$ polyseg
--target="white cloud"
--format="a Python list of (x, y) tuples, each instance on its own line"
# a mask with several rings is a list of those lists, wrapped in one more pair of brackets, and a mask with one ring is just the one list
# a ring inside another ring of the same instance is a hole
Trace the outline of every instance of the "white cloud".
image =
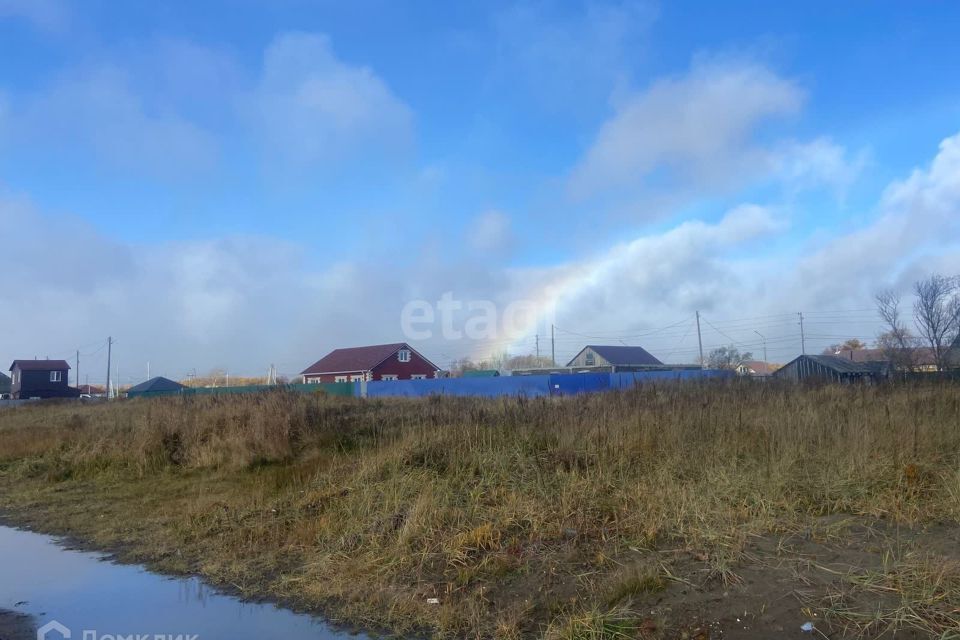
[[(474, 251), (447, 263), (428, 253), (407, 266), (392, 258), (363, 259), (315, 268), (306, 265), (307, 246), (263, 237), (229, 237), (205, 241), (136, 246), (119, 242), (70, 217), (53, 218), (18, 200), (0, 198), (0, 228), (17, 227), (17, 234), (0, 234), (0, 252), (6, 259), (8, 280), (26, 285), (0, 288), (0, 309), (22, 309), (32, 320), (15, 331), (0, 333), (0, 357), (67, 356), (75, 347), (108, 333), (119, 339), (118, 352), (130, 372), (150, 360), (155, 372), (180, 377), (186, 370), (225, 367), (235, 373), (260, 371), (272, 362), (292, 374), (332, 347), (401, 339), (399, 317), (404, 304), (416, 296), (435, 301), (444, 291), (453, 291), (459, 299), (494, 300), (500, 309), (516, 299), (534, 299), (544, 308), (556, 302), (558, 326), (587, 333), (636, 330), (666, 325), (703, 310), (712, 321), (809, 310), (870, 307), (870, 294), (890, 282), (904, 282), (935, 269), (954, 274), (960, 269), (960, 135), (945, 139), (931, 163), (891, 185), (879, 198), (870, 223), (824, 242), (817, 237), (795, 254), (775, 254), (775, 242), (797, 245), (797, 237), (784, 237), (790, 211), (759, 204), (737, 206), (715, 221), (692, 220), (625, 240), (604, 251), (547, 268), (503, 268)], [(692, 361), (689, 341), (697, 336), (686, 328), (637, 341), (673, 361)], [(509, 219), (501, 212), (489, 211), (477, 216), (469, 238), (488, 248), (511, 236)], [(797, 329), (792, 315), (784, 328), (767, 331), (773, 359), (795, 354), (800, 344), (789, 341)], [(445, 363), (453, 357), (493, 350), (497, 345), (446, 344), (436, 341), (424, 349)], [(808, 165), (829, 168), (843, 154), (827, 141), (819, 142)], [(869, 339), (874, 325), (852, 322), (836, 329)], [(833, 170), (805, 169), (794, 176), (831, 178)], [(725, 330), (738, 339), (752, 334), (754, 326)], [(582, 345), (586, 338), (574, 337), (559, 352)], [(708, 346), (728, 342), (716, 333), (704, 342)], [(675, 342), (686, 341), (685, 351), (670, 351)], [(807, 347), (815, 351), (824, 345), (812, 338)]]
[[(619, 246), (598, 258), (558, 267), (553, 272), (517, 273), (527, 292), (553, 287), (560, 326), (612, 332), (660, 326), (691, 316), (695, 309), (707, 312), (713, 319), (779, 316), (775, 326), (765, 331), (774, 340), (773, 359), (783, 359), (799, 354), (799, 335), (794, 312), (872, 308), (872, 294), (890, 284), (906, 289), (916, 279), (932, 272), (960, 274), (960, 134), (944, 140), (931, 164), (886, 188), (867, 224), (824, 241), (817, 234), (803, 246), (803, 239), (791, 237), (791, 253), (774, 253), (766, 247), (769, 239), (780, 239), (786, 223), (765, 207), (750, 206), (734, 209), (716, 224), (689, 221), (660, 234), (648, 235)], [(817, 351), (844, 333), (869, 340), (879, 331), (870, 311), (831, 317), (831, 322), (808, 327), (808, 350)], [(757, 350), (753, 325), (741, 323), (739, 328), (726, 331)], [(646, 338), (643, 342), (655, 349), (666, 350), (680, 338), (677, 331), (668, 339)], [(707, 328), (713, 345), (730, 343), (727, 337)], [(692, 360), (689, 342), (684, 353)]]
[(335, 56), (328, 38), (322, 35), (303, 33), (288, 33), (277, 37), (265, 52), (262, 76), (252, 104), (269, 150), (283, 157), (305, 163), (333, 163), (367, 149), (394, 151), (407, 145), (412, 137), (413, 117), (411, 111), (371, 68), (346, 64)]
[(404, 151), (413, 139), (413, 113), (372, 69), (339, 61), (325, 35), (288, 33), (279, 35), (264, 51), (262, 69), (246, 75), (232, 52), (177, 39), (159, 38), (118, 48), (107, 61), (94, 59), (64, 70), (33, 93), (11, 96), (7, 109), (0, 103), (0, 117), (5, 117), (6, 137), (15, 145), (44, 145), (59, 152), (93, 156), (110, 167), (166, 178), (205, 172), (218, 165), (222, 146), (230, 146), (241, 135), (227, 139), (226, 133), (245, 127), (241, 134), (259, 138), (271, 155), (268, 160), (334, 167), (357, 156), (369, 160)]
[[(20, 285), (0, 289), (0, 308), (22, 310), (31, 321), (0, 335), (0, 357), (67, 356), (77, 347), (111, 335), (119, 341), (114, 355), (124, 360), (127, 376), (141, 373), (148, 359), (156, 372), (178, 377), (195, 367), (201, 371), (222, 365), (236, 372), (258, 372), (273, 362), (288, 365), (281, 371), (293, 372), (325, 345), (327, 335), (337, 335), (337, 328), (325, 324), (325, 313), (339, 311), (338, 300), (356, 304), (349, 291), (334, 283), (325, 296), (319, 283), (328, 281), (323, 274), (312, 274), (303, 267), (301, 246), (261, 237), (229, 237), (216, 240), (133, 246), (111, 239), (76, 218), (47, 216), (26, 202), (0, 198), (0, 226), (18, 228), (18, 234), (0, 234), (0, 247), (9, 261), (6, 276)], [(106, 367), (82, 356), (82, 367), (95, 382), (101, 380)]]
[(892, 183), (881, 196), (875, 220), (866, 226), (834, 239), (818, 250), (800, 260), (794, 272), (796, 279), (804, 284), (805, 294), (813, 304), (822, 304), (838, 295), (868, 301), (872, 293), (888, 282), (896, 281), (901, 271), (927, 272), (924, 264), (936, 259), (940, 265), (953, 265), (952, 271), (960, 272), (960, 133), (942, 141), (938, 152), (928, 168), (914, 170), (908, 178)]
[(497, 210), (489, 210), (481, 214), (474, 219), (468, 231), (468, 242), (476, 251), (488, 254), (492, 253), (499, 254), (509, 251), (513, 243), (513, 237), (510, 218), (502, 212)]
[(868, 162), (868, 154), (864, 151), (851, 155), (845, 148), (826, 137), (820, 137), (808, 142), (795, 142), (784, 145), (775, 156), (774, 162), (778, 169), (781, 177), (791, 189), (795, 191), (823, 186), (833, 189), (841, 198), (853, 183), (858, 179)]
[(627, 97), (616, 104), (614, 116), (604, 123), (592, 144), (570, 177), (570, 190), (577, 196), (589, 196), (606, 189), (639, 188), (654, 174), (683, 184), (688, 182), (714, 184), (769, 164), (768, 151), (752, 140), (753, 131), (766, 119), (796, 113), (803, 100), (803, 93), (797, 85), (756, 64), (700, 61), (685, 76), (659, 80), (644, 91)]
[(738, 270), (736, 252), (745, 250), (758, 240), (783, 230), (786, 223), (767, 207), (746, 203), (729, 211), (717, 222), (712, 224), (694, 220), (682, 223), (662, 233), (642, 236), (612, 248), (602, 255), (580, 262), (559, 267), (552, 273), (542, 274), (532, 282), (532, 290), (550, 290), (554, 292), (557, 313), (578, 326), (596, 326), (599, 319), (608, 326), (624, 326), (637, 318), (711, 307), (717, 304), (718, 292), (725, 288), (745, 288), (751, 276)]

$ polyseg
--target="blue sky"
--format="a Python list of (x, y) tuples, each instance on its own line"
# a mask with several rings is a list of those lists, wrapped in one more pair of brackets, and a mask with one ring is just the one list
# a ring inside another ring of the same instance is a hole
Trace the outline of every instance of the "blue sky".
[[(256, 373), (275, 361), (292, 374), (335, 346), (401, 339), (399, 317), (405, 302), (451, 291), (461, 300), (537, 301), (536, 317), (518, 333), (478, 342), (433, 339), (420, 346), (444, 365), (456, 357), (527, 351), (552, 321), (568, 330), (558, 356), (579, 348), (580, 334), (639, 343), (678, 362), (694, 359), (686, 325), (651, 335), (650, 330), (688, 321), (697, 308), (731, 329), (706, 341), (758, 349), (747, 318), (841, 310), (835, 327), (814, 342), (820, 348), (845, 332), (869, 340), (878, 330), (868, 309), (872, 292), (887, 285), (906, 290), (913, 279), (933, 270), (958, 271), (953, 137), (960, 131), (960, 89), (951, 80), (960, 51), (955, 35), (960, 9), (949, 3), (823, 3), (485, 2), (481, 3), (256, 1), (143, 3), (0, 0), (0, 248), (19, 261), (19, 291), (0, 293), (3, 309), (26, 307), (35, 320), (0, 337), (0, 355), (59, 355), (113, 332), (125, 359), (176, 376), (194, 368)], [(768, 327), (781, 341), (774, 357), (782, 362), (798, 352), (792, 324)], [(60, 256), (65, 265), (33, 264), (44, 255)], [(73, 310), (70, 319), (52, 320), (63, 305)]]

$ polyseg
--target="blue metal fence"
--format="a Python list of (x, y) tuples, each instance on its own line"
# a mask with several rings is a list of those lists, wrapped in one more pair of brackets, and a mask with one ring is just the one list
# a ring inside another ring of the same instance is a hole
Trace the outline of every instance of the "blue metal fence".
[(421, 397), (437, 395), (494, 397), (505, 396), (524, 396), (529, 397), (573, 395), (634, 387), (636, 384), (729, 378), (735, 375), (732, 371), (708, 370), (667, 370), (620, 373), (587, 373), (492, 377), (488, 378), (452, 378), (419, 380), (377, 381), (365, 383), (354, 383), (355, 396), (363, 396), (362, 387), (366, 384), (366, 397)]
[[(322, 392), (332, 395), (362, 397), (366, 386), (366, 397), (425, 397), (433, 395), (488, 397), (517, 396), (531, 397), (562, 396), (629, 388), (638, 384), (728, 378), (735, 376), (732, 371), (710, 370), (665, 370), (621, 373), (586, 373), (488, 377), (476, 377), (342, 383), (285, 385), (286, 390), (302, 392)], [(217, 388), (185, 388), (181, 390), (149, 395), (208, 395), (253, 393), (278, 389), (274, 387), (252, 385), (248, 386)]]
[[(477, 396), (487, 397), (510, 396), (536, 397), (550, 395), (549, 376), (526, 376), (509, 377), (505, 376), (485, 378), (447, 378), (422, 380), (378, 381), (366, 383), (368, 397), (421, 397), (433, 395)], [(356, 395), (360, 395), (360, 383), (356, 383)]]
[(598, 392), (609, 390), (611, 386), (611, 373), (577, 373), (572, 374), (549, 374), (549, 383), (551, 395), (574, 395), (582, 393)]
[(679, 370), (645, 371), (614, 373), (610, 374), (610, 387), (616, 389), (630, 388), (639, 384), (675, 381), (687, 381), (705, 379), (731, 379), (737, 374), (730, 370), (723, 370), (677, 369)]

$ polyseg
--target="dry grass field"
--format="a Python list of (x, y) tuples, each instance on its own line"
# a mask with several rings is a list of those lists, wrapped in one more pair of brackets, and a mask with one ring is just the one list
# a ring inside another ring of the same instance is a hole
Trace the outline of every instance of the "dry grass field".
[(960, 386), (804, 387), (724, 383), (653, 386), (599, 395), (537, 400), (443, 398), (379, 401), (290, 394), (125, 401), (104, 405), (34, 406), (0, 412), (0, 513), (9, 521), (60, 534), (162, 571), (195, 573), (248, 597), (268, 597), (363, 627), (440, 636), (584, 638), (764, 638), (799, 634), (802, 622), (813, 621), (815, 637), (959, 637), (960, 621)]

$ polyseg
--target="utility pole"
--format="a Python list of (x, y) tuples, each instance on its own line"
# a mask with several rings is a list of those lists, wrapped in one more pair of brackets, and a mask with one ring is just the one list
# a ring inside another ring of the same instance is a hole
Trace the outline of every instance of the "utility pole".
[(146, 365), (147, 380), (150, 380), (150, 363), (151, 362), (147, 361)]
[(698, 337), (699, 353), (701, 366), (701, 370), (705, 368), (705, 363), (703, 355), (703, 350), (701, 330), (700, 323), (700, 315), (698, 309), (696, 312), (696, 321)]
[(763, 345), (764, 361), (765, 363), (768, 362), (767, 357), (767, 345), (765, 336), (759, 333), (758, 331), (754, 330), (754, 333), (761, 337)]
[(108, 400), (111, 396), (111, 366), (112, 344), (112, 337), (108, 337), (108, 352), (107, 373), (106, 388), (105, 392)]
[(800, 329), (801, 337), (801, 351), (804, 356), (805, 354), (805, 338), (803, 320), (803, 316), (802, 312), (798, 312)]
[(539, 349), (539, 336), (537, 333), (535, 336), (535, 341), (536, 346), (535, 348), (536, 352), (536, 356), (538, 363), (538, 367), (539, 365), (540, 352)]
[(79, 357), (79, 349), (76, 352), (76, 369), (75, 373), (76, 385), (79, 391), (80, 385), (80, 380)]
[(556, 366), (555, 349), (555, 326), (551, 323), (551, 365), (555, 367)]

